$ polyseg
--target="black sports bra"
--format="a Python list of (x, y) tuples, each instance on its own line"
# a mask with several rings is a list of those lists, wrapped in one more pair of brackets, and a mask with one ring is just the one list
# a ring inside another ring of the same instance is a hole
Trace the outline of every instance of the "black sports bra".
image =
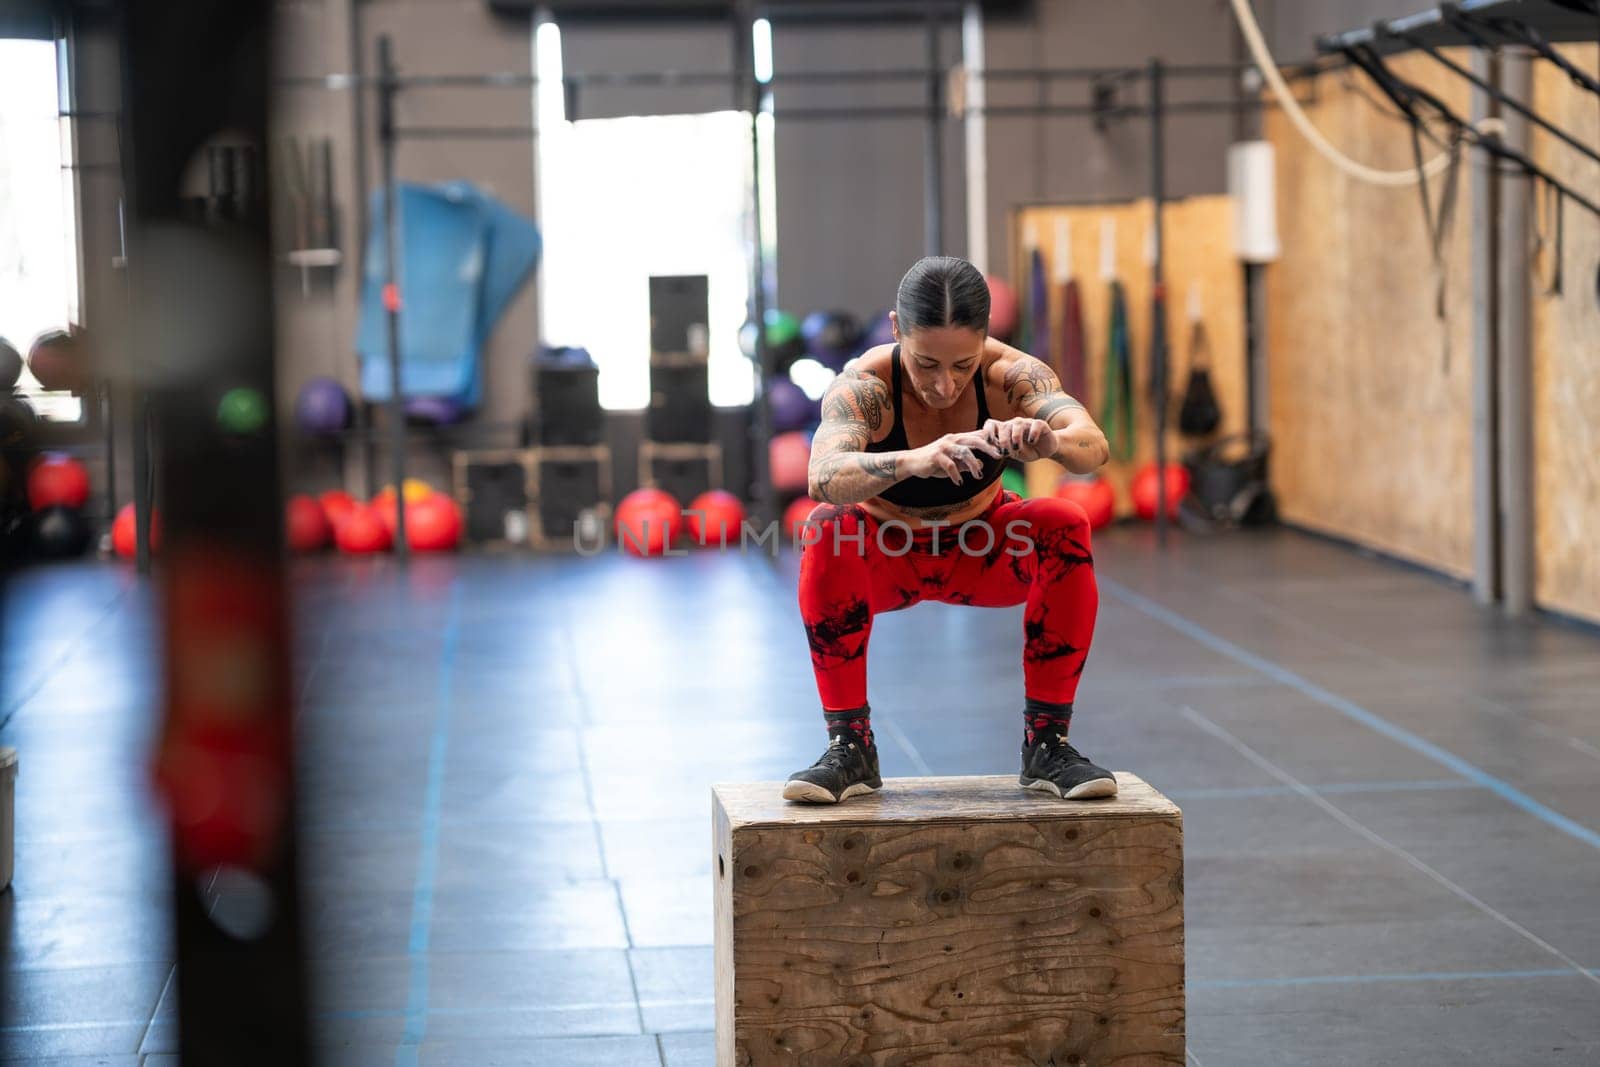
[[(1005, 466), (1005, 460), (977, 453), (982, 463), (982, 475), (977, 477), (964, 473), (962, 482), (958, 483), (942, 477), (909, 477), (877, 494), (883, 499), (901, 507), (931, 507), (957, 504), (975, 497), (1000, 478)], [(891, 390), (895, 423), (883, 441), (867, 444), (867, 452), (889, 452), (909, 449), (902, 407), (903, 375), (900, 346), (893, 348)], [(978, 408), (978, 430), (989, 418), (981, 369), (975, 379)]]

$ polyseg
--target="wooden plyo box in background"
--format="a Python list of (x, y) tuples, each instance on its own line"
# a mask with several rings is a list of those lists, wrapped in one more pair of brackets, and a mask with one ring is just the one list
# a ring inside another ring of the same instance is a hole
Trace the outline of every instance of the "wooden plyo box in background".
[(1076, 803), (1021, 789), (1011, 776), (886, 779), (882, 792), (834, 806), (786, 803), (779, 782), (713, 784), (716, 1045), (718, 1067), (773, 1064), (838, 1065), (1183, 1064), (1185, 1059), (1182, 814), (1173, 803), (1132, 774), (1118, 773), (1119, 797)]

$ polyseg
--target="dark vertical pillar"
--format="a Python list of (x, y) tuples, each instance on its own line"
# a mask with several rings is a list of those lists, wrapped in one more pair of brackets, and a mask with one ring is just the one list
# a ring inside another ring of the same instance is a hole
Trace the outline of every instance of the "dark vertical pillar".
[(925, 256), (943, 255), (944, 242), (942, 232), (943, 222), (943, 86), (940, 49), (941, 18), (937, 8), (931, 8), (927, 15), (927, 70), (926, 99), (927, 113), (924, 143), (924, 208)]
[(767, 387), (775, 373), (774, 358), (766, 339), (767, 274), (762, 232), (759, 118), (768, 88), (758, 80), (754, 61), (753, 6), (750, 0), (741, 0), (732, 7), (731, 22), (736, 94), (745, 101), (750, 113), (751, 153), (752, 252), (750, 313), (756, 325), (755, 356), (757, 368), (757, 388), (752, 407), (751, 430), (751, 497), (758, 526), (780, 519), (769, 470), (769, 446), (773, 428)]
[(391, 466), (396, 496), (395, 552), (400, 564), (407, 562), (409, 551), (404, 501), (407, 449), (400, 343), (400, 320), (404, 297), (399, 285), (399, 263), (398, 192), (395, 171), (395, 141), (394, 103), (399, 90), (398, 75), (393, 61), (391, 37), (385, 35), (379, 38), (379, 139), (384, 190), (385, 284), (383, 296), (386, 310), (386, 342), (391, 381), (391, 398), (388, 406), (391, 425)]
[(1257, 286), (1260, 266), (1246, 262), (1241, 265), (1244, 307), (1245, 358), (1246, 412), (1246, 428), (1252, 439), (1263, 424), (1258, 417), (1258, 407), (1261, 403), (1259, 383), (1260, 369), (1260, 341), (1262, 336), (1258, 329)]
[[(1497, 300), (1498, 338), (1495, 352), (1499, 391), (1496, 403), (1498, 460), (1497, 482), (1500, 592), (1505, 615), (1517, 619), (1533, 610), (1536, 575), (1533, 476), (1534, 428), (1532, 418), (1533, 375), (1531, 313), (1530, 201), (1534, 184), (1526, 174), (1509, 170), (1500, 172), (1497, 207), (1499, 214)], [(1527, 100), (1532, 88), (1532, 62), (1528, 56), (1509, 49), (1501, 53), (1500, 90), (1511, 99)], [(1526, 155), (1530, 142), (1530, 122), (1510, 108), (1504, 111), (1503, 143)]]
[[(349, 93), (351, 104), (351, 160), (356, 192), (353, 205), (354, 232), (345, 244), (351, 251), (355, 278), (364, 278), (370, 225), (369, 206), (370, 193), (366, 149), (368, 84), (365, 77), (365, 37), (362, 18), (363, 0), (343, 0), (347, 8), (347, 26), (350, 66), (355, 82)], [(378, 491), (377, 450), (368, 404), (356, 403), (354, 407), (352, 422), (358, 444), (363, 482), (360, 491), (369, 498)], [(360, 361), (354, 360), (354, 381), (360, 381)], [(348, 465), (341, 474), (348, 479)]]
[(1152, 325), (1150, 346), (1151, 394), (1155, 419), (1157, 478), (1157, 496), (1156, 527), (1158, 547), (1165, 548), (1167, 539), (1166, 425), (1169, 402), (1168, 363), (1166, 328), (1166, 295), (1164, 287), (1164, 237), (1163, 226), (1164, 204), (1164, 74), (1161, 60), (1151, 59), (1148, 68), (1150, 107), (1151, 152), (1150, 165), (1153, 211), (1152, 302)]
[(248, 198), (217, 214), (196, 210), (191, 174), (203, 171), (209, 144), (226, 142), (248, 150), (266, 175), (271, 0), (127, 0), (124, 67), (129, 256), (133, 271), (132, 325), (142, 386), (149, 397), (163, 492), (162, 611), (164, 718), (156, 753), (156, 779), (171, 818), (180, 1056), (185, 1064), (273, 1065), (311, 1063), (296, 886), (289, 622), (282, 547), (282, 490), (274, 430), (273, 320), (268, 200), (257, 179)]
[[(1497, 404), (1499, 284), (1498, 181), (1494, 158), (1482, 149), (1473, 149), (1469, 175), (1472, 218), (1471, 245), (1473, 300), (1472, 421), (1474, 550), (1472, 587), (1475, 600), (1482, 605), (1494, 602), (1500, 595), (1499, 489), (1497, 459), (1499, 445)], [(1499, 59), (1486, 49), (1473, 49), (1472, 68), (1488, 84), (1499, 86)], [(1475, 87), (1471, 97), (1471, 118), (1474, 123), (1500, 115), (1499, 105), (1488, 92)]]

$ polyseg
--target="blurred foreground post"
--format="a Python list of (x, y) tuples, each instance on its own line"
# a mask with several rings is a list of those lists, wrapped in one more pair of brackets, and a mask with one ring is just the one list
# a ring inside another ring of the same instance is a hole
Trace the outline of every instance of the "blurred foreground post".
[(129, 267), (133, 286), (133, 340), (158, 439), (164, 544), (159, 569), (164, 617), (165, 716), (156, 754), (156, 782), (171, 816), (181, 1060), (186, 1064), (302, 1064), (310, 1061), (296, 883), (293, 801), (289, 618), (281, 540), (281, 486), (274, 430), (272, 270), (266, 188), (270, 13), (269, 0), (129, 0), (124, 9), (125, 168), (130, 197)]

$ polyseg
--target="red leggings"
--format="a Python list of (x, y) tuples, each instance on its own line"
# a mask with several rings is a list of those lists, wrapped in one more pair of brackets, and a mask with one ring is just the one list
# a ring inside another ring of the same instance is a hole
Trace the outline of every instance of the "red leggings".
[(930, 600), (984, 607), (1002, 607), (1025, 603), (1023, 656), (1026, 697), (1052, 703), (1072, 702), (1091, 642), (1098, 601), (1087, 516), (1078, 504), (1059, 498), (1022, 499), (1003, 489), (985, 514), (960, 526), (908, 532), (904, 523), (880, 523), (859, 506), (819, 505), (812, 513), (800, 567), (799, 601), (823, 708), (834, 712), (866, 705), (866, 653), (874, 615)]

